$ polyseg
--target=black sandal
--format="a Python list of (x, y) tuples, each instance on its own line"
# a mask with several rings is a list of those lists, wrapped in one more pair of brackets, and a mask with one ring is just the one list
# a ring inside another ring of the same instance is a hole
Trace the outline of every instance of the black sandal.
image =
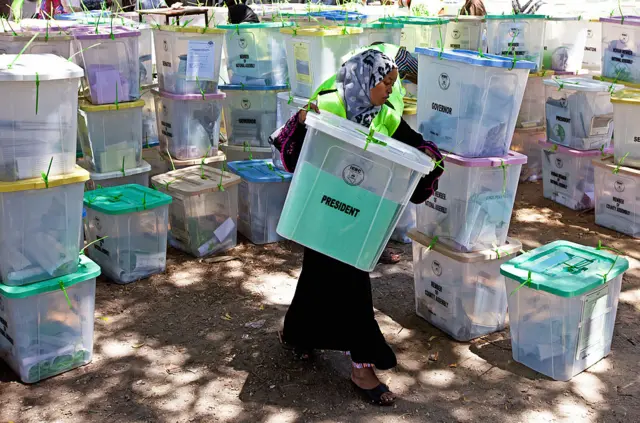
[(281, 345), (285, 350), (292, 351), (294, 358), (294, 360), (299, 361), (311, 361), (314, 357), (313, 350), (307, 348), (297, 347), (287, 343), (284, 340), (282, 331), (277, 331), (278, 338)]
[(370, 389), (366, 389), (362, 388), (352, 381), (353, 385), (361, 392), (365, 395), (368, 401), (379, 406), (390, 406), (394, 405), (396, 400), (395, 398), (389, 401), (386, 401), (381, 398), (384, 393), (392, 393), (386, 384), (381, 383), (374, 388)]

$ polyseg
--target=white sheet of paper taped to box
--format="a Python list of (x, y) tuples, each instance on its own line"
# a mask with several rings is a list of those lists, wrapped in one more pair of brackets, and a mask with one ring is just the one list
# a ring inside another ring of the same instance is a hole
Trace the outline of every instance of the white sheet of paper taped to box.
[(235, 228), (236, 226), (234, 222), (230, 216), (214, 231), (215, 236), (222, 242), (224, 241)]
[(190, 81), (200, 80), (211, 81), (214, 79), (215, 63), (215, 43), (211, 41), (188, 40), (187, 64), (186, 79)]

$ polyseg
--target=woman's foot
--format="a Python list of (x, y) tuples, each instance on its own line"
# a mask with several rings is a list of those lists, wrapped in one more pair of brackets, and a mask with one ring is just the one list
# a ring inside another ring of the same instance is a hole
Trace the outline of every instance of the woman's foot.
[(352, 368), (351, 378), (352, 382), (365, 393), (371, 402), (383, 406), (389, 406), (395, 404), (396, 397), (385, 384), (381, 383), (374, 371), (372, 367), (358, 368)]

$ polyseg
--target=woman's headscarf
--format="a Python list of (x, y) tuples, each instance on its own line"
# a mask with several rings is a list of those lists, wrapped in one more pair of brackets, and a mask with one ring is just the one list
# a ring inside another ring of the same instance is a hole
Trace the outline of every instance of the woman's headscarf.
[(375, 106), (371, 103), (370, 90), (383, 80), (387, 74), (397, 67), (394, 61), (378, 50), (367, 50), (354, 56), (344, 63), (338, 72), (336, 79), (337, 91), (345, 103), (347, 119), (368, 127), (381, 109), (381, 106)]

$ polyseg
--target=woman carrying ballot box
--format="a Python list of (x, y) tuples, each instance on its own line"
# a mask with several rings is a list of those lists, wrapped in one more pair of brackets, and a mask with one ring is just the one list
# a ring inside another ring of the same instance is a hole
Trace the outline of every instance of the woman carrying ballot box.
[[(395, 354), (386, 342), (374, 316), (370, 278), (368, 273), (305, 247), (302, 270), (294, 298), (285, 318), (284, 327), (280, 337), (283, 346), (294, 351), (294, 355), (299, 359), (307, 360), (312, 358), (313, 350), (324, 349), (343, 351), (350, 355), (353, 364), (351, 378), (354, 384), (375, 404), (386, 406), (394, 404), (395, 396), (376, 376), (374, 367), (383, 370), (393, 368), (397, 363)], [(379, 50), (367, 50), (352, 57), (344, 63), (336, 75), (325, 82), (312, 98), (318, 104), (309, 104), (315, 113), (332, 113), (379, 132), (418, 149), (437, 161), (441, 161), (442, 156), (435, 144), (424, 140), (420, 134), (412, 130), (388, 101), (398, 76), (398, 68), (393, 60)], [(294, 171), (299, 157), (306, 132), (305, 122), (308, 111), (302, 109), (284, 125), (273, 143), (281, 151), (284, 165), (289, 173)], [(432, 195), (437, 187), (437, 181), (444, 169), (440, 164), (430, 174), (421, 179), (411, 198), (413, 203), (422, 203)]]

